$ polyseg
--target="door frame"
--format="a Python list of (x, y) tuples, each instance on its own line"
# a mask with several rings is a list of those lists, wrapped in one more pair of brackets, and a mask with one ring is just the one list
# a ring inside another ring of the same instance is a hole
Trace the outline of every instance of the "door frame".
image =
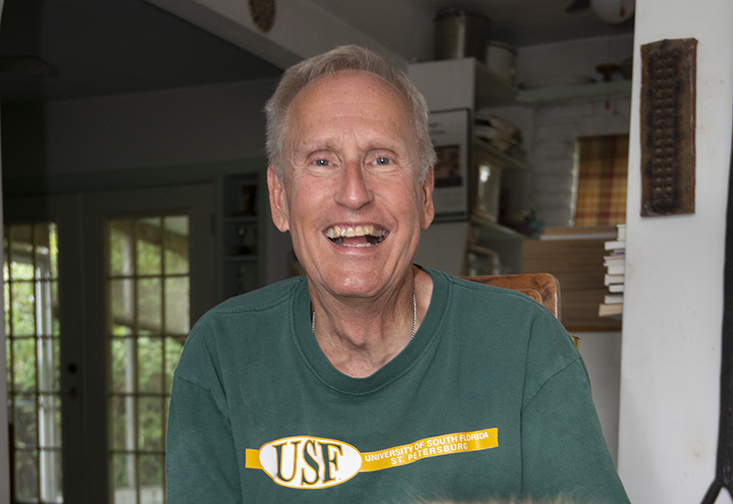
[(189, 215), (190, 242), (189, 259), (190, 268), (191, 325), (216, 302), (216, 270), (213, 220), (215, 208), (215, 183), (210, 183), (89, 192), (71, 194), (5, 198), (5, 221), (12, 224), (47, 222), (56, 222), (58, 227), (59, 313), (61, 332), (60, 354), (62, 401), (62, 428), (63, 490), (65, 502), (87, 504), (113, 502), (109, 450), (108, 341), (106, 337), (105, 234), (105, 219), (123, 217), (135, 218), (165, 213), (184, 213)]
[[(189, 215), (191, 248), (190, 253), (191, 325), (215, 302), (215, 246), (212, 224), (214, 212), (215, 188), (212, 184), (203, 184), (84, 193), (82, 205), (85, 269), (84, 279), (85, 319), (85, 355), (83, 366), (88, 376), (104, 376), (106, 380), (86, 379), (82, 393), (87, 399), (84, 429), (86, 434), (87, 490), (87, 504), (112, 502), (113, 487), (109, 465), (109, 421), (99, 422), (99, 418), (107, 419), (109, 407), (108, 372), (108, 341), (106, 337), (105, 244), (105, 219), (125, 217), (137, 218), (163, 213), (181, 212)], [(98, 450), (98, 446), (104, 446), (106, 450)]]

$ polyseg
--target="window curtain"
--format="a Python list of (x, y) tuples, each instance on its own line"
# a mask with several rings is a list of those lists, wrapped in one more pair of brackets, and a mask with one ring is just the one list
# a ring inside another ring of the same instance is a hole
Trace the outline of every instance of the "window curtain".
[(576, 202), (575, 226), (590, 226), (623, 224), (626, 220), (626, 203), (629, 135), (618, 135), (579, 137), (579, 159), (578, 182)]

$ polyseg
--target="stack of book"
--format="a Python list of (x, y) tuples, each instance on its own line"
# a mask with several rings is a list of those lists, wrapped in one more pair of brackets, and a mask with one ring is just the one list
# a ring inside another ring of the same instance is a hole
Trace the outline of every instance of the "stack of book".
[(600, 317), (609, 317), (620, 318), (623, 312), (623, 308), (625, 265), (626, 229), (626, 225), (622, 224), (617, 226), (618, 231), (616, 240), (605, 242), (605, 248), (604, 265), (606, 269), (605, 278), (604, 282), (609, 292), (605, 296), (604, 303), (600, 304), (598, 313)]
[(606, 270), (603, 264), (603, 257), (606, 253), (604, 246), (605, 242), (616, 239), (618, 230), (615, 226), (604, 226), (561, 228), (545, 228), (544, 233), (537, 239), (522, 240), (522, 259), (521, 272), (526, 273), (550, 273), (558, 279), (561, 287), (561, 320), (566, 329), (579, 332), (590, 331), (615, 331), (620, 329), (621, 321), (605, 317), (598, 317), (598, 309), (608, 291), (603, 283)]

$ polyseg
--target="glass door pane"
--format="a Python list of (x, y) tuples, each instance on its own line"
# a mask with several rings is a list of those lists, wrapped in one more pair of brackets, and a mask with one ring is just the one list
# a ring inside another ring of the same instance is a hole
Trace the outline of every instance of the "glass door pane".
[(58, 242), (57, 227), (52, 223), (27, 225), (5, 225), (4, 231), (5, 262), (3, 266), (4, 279), (7, 374), (10, 428), (12, 435), (11, 449), (12, 489), (14, 502), (63, 503), (61, 451), (61, 398), (59, 350)]
[(113, 473), (114, 502), (118, 504), (163, 504), (165, 492), (165, 433), (172, 376), (190, 325), (189, 218), (185, 215), (166, 215), (145, 218), (108, 220), (106, 224), (107, 258), (107, 333), (110, 349), (111, 465)]
[(213, 183), (4, 199), (5, 293), (8, 412), (13, 429), (13, 477), (15, 502), (92, 504), (163, 502), (164, 486), (163, 473), (165, 428), (171, 377), (190, 325), (215, 303), (215, 238), (212, 225), (215, 197)]

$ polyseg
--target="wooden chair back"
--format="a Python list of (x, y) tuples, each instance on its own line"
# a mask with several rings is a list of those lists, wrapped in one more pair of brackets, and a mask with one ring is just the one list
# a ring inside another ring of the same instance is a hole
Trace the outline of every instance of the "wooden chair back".
[(527, 295), (547, 308), (554, 314), (556, 318), (560, 319), (560, 290), (558, 280), (552, 275), (548, 273), (533, 273), (529, 274), (497, 275), (476, 276), (462, 277), (464, 279), (498, 287), (518, 291)]
[[(527, 295), (544, 306), (553, 313), (559, 321), (561, 317), (560, 285), (558, 281), (552, 274), (546, 273), (530, 273), (526, 274), (500, 275), (472, 276), (465, 276), (464, 279), (498, 287), (517, 291)], [(572, 336), (574, 342), (579, 348), (579, 338)]]

